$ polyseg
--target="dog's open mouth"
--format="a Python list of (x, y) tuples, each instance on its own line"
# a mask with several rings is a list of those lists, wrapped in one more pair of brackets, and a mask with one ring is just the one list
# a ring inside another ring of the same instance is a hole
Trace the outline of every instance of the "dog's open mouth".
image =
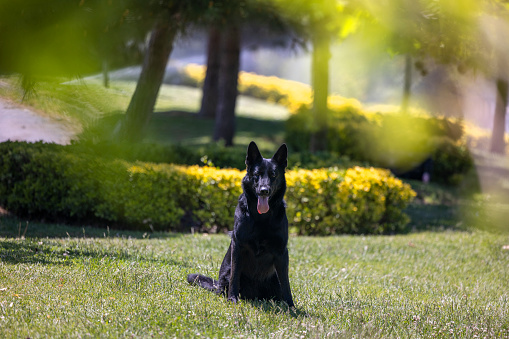
[(263, 214), (268, 212), (269, 210), (269, 203), (268, 205), (269, 196), (258, 196), (258, 200), (257, 209), (259, 214)]

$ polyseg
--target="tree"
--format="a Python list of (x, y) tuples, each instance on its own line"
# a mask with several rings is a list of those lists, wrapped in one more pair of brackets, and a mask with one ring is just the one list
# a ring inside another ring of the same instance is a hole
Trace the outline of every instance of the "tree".
[(232, 146), (235, 128), (235, 111), (237, 95), (238, 76), (240, 61), (240, 30), (237, 23), (231, 23), (222, 34), (223, 40), (218, 83), (218, 106), (215, 124), (213, 140), (218, 141), (224, 138), (225, 146)]
[(405, 113), (408, 112), (409, 105), (411, 93), (412, 77), (412, 67), (413, 69), (412, 61), (412, 57), (410, 54), (406, 54), (405, 57), (405, 64), (404, 79), (403, 92), (401, 106), (401, 112)]
[(328, 106), (327, 103), (329, 91), (329, 61), (331, 57), (330, 48), (330, 36), (324, 32), (317, 32), (316, 29), (311, 39), (313, 45), (311, 66), (312, 74), (311, 84), (313, 89), (313, 104), (312, 108), (317, 128), (315, 132), (311, 135), (310, 148), (311, 152), (314, 152), (326, 149), (327, 121)]
[[(409, 98), (412, 66), (409, 58), (420, 59), (432, 58), (436, 63), (454, 66), (462, 73), (471, 70), (493, 79), (496, 84), (496, 100), (492, 138), (490, 148), (492, 152), (501, 153), (505, 152), (505, 124), (507, 105), (507, 91), (509, 75), (509, 67), (506, 60), (509, 53), (506, 42), (509, 37), (509, 10), (507, 1), (493, 0), (480, 1), (464, 0), (460, 6), (453, 0), (394, 0), (382, 3), (372, 0), (366, 0), (363, 7), (373, 18), (383, 44), (391, 53), (405, 55), (405, 78), (401, 111), (407, 111)], [(419, 62), (421, 70), (423, 64)]]
[(116, 129), (116, 136), (121, 140), (132, 142), (141, 140), (143, 133), (151, 118), (164, 75), (169, 57), (173, 48), (173, 42), (178, 32), (184, 30), (188, 24), (199, 19), (208, 8), (209, 3), (203, 0), (197, 1), (174, 1), (169, 0), (160, 2), (156, 1), (150, 2), (150, 6), (141, 5), (139, 10), (149, 14), (158, 12), (145, 55), (140, 76), (124, 118)]
[(509, 53), (509, 48), (506, 43), (509, 38), (509, 3), (506, 1), (492, 1), (479, 20), (482, 33), (479, 39), (483, 42), (482, 47), (486, 51), (482, 56), (488, 62), (484, 69), (484, 73), (494, 79), (496, 91), (496, 99), (494, 114), (492, 133), (490, 144), (490, 151), (494, 153), (505, 154), (506, 145), (505, 140), (508, 97), (509, 61), (508, 57)]
[(404, 77), (401, 104), (401, 112), (407, 112), (411, 95), (412, 75), (414, 66), (422, 75), (426, 74), (424, 60), (433, 59), (436, 63), (451, 65), (473, 65), (477, 50), (475, 38), (477, 25), (475, 17), (479, 10), (479, 2), (468, 0), (464, 0), (460, 7), (454, 0), (391, 0), (383, 3), (372, 0), (364, 0), (362, 3), (363, 9), (372, 19), (369, 23), (371, 32), (376, 38), (377, 42), (373, 47), (385, 50), (392, 55), (401, 55), (404, 59)]
[(124, 141), (137, 141), (141, 139), (142, 133), (150, 120), (162, 82), (169, 57), (172, 50), (175, 37), (177, 33), (177, 29), (166, 16), (162, 16), (156, 23), (152, 31), (143, 63), (141, 73), (134, 93), (129, 104), (127, 111), (121, 127), (120, 136)]
[(505, 129), (506, 115), (508, 103), (508, 81), (503, 78), (497, 78), (496, 82), (496, 86), (497, 92), (495, 109), (494, 116), (494, 121), (491, 141), (490, 146), (490, 151), (494, 153), (505, 154)]
[(224, 140), (226, 146), (232, 146), (235, 132), (235, 112), (237, 96), (238, 74), (240, 67), (240, 55), (242, 40), (242, 31), (248, 27), (256, 27), (267, 26), (270, 31), (275, 33), (283, 31), (287, 28), (278, 14), (277, 8), (269, 1), (261, 0), (225, 0), (221, 5), (208, 11), (205, 21), (206, 25), (210, 27), (206, 75), (203, 88), (202, 105), (200, 111), (200, 117), (215, 117), (215, 124), (213, 137), (214, 141)]
[(314, 123), (310, 146), (312, 152), (323, 150), (327, 148), (326, 140), (328, 120), (328, 115), (329, 73), (330, 45), (333, 41), (343, 39), (355, 31), (359, 14), (356, 8), (356, 2), (339, 2), (335, 0), (323, 0), (315, 1), (297, 0), (293, 1), (285, 0), (275, 0), (286, 17), (287, 21), (301, 37), (311, 43), (312, 53), (311, 72), (312, 76), (311, 83), (313, 90), (312, 112), (314, 117)]
[(219, 92), (219, 79), (221, 54), (222, 30), (216, 25), (210, 25), (207, 49), (207, 64), (206, 73), (203, 86), (202, 97), (199, 115), (201, 118), (214, 119), (216, 116)]
[[(225, 144), (229, 146), (233, 144), (233, 138), (235, 127), (235, 110), (237, 91), (238, 74), (240, 58), (240, 24), (254, 8), (261, 9), (262, 0), (221, 0), (210, 2), (204, 0), (196, 1), (168, 1), (167, 13), (171, 16), (169, 29), (175, 32), (182, 30), (191, 23), (203, 22), (208, 23), (221, 23), (222, 47), (221, 58), (218, 75), (217, 115), (214, 133), (214, 141), (225, 139)], [(171, 53), (171, 49), (161, 48), (151, 48), (151, 44), (156, 42), (151, 39), (142, 69), (142, 73), (124, 120), (121, 124), (119, 135), (124, 140), (135, 141), (140, 139), (144, 128), (149, 122), (164, 72), (163, 62), (156, 62), (162, 59), (162, 51)], [(150, 57), (150, 55), (161, 53), (161, 57)], [(207, 103), (207, 94), (202, 102)], [(175, 38), (174, 33), (166, 36)], [(210, 17), (215, 17), (215, 20), (210, 20)], [(213, 88), (212, 84), (206, 88)]]
[(105, 87), (109, 87), (109, 73), (110, 69), (118, 68), (140, 63), (144, 60), (139, 56), (144, 54), (143, 49), (145, 43), (145, 38), (152, 28), (153, 20), (150, 15), (144, 14), (143, 8), (138, 8), (136, 4), (136, 0), (112, 0), (108, 1), (96, 0), (89, 0), (85, 3), (90, 7), (86, 10), (92, 14), (88, 15), (87, 34), (93, 42), (93, 49), (97, 57), (100, 61), (100, 65), (103, 75), (103, 82)]

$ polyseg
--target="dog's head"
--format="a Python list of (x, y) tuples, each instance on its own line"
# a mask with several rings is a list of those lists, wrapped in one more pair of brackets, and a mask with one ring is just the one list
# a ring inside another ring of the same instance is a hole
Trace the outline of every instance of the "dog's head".
[(287, 164), (287, 147), (285, 143), (280, 147), (271, 159), (266, 159), (262, 157), (256, 144), (252, 141), (248, 147), (246, 160), (247, 174), (244, 183), (245, 189), (249, 189), (252, 193), (256, 194), (258, 201), (258, 213), (263, 214), (269, 212), (269, 199), (284, 192), (286, 188), (284, 175)]

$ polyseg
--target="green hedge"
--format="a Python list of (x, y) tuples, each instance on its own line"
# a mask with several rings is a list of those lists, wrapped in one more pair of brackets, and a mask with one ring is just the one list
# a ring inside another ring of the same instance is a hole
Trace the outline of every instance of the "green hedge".
[[(244, 173), (235, 169), (219, 169), (211, 167), (185, 166), (111, 160), (87, 154), (74, 154), (71, 147), (42, 144), (32, 144), (7, 142), (0, 144), (0, 205), (11, 212), (21, 216), (54, 220), (94, 223), (132, 229), (184, 231), (193, 226), (205, 231), (218, 231), (232, 228), (235, 205), (241, 192), (240, 183)], [(347, 170), (287, 170), (288, 188), (287, 192), (288, 214), (292, 232), (300, 234), (370, 233), (390, 233), (399, 231), (407, 224), (408, 218), (402, 211), (415, 194), (410, 188), (385, 170), (355, 167)]]
[[(391, 113), (367, 113), (355, 106), (345, 105), (337, 110), (328, 112), (328, 129), (325, 137), (328, 150), (347, 156), (354, 161), (362, 161), (385, 168), (390, 168), (397, 173), (404, 173), (416, 167), (428, 158), (433, 159), (433, 167), (432, 180), (444, 183), (457, 184), (461, 177), (471, 169), (474, 164), (465, 144), (461, 139), (463, 134), (463, 124), (443, 118), (437, 118), (432, 116)], [(303, 107), (287, 121), (286, 130), (286, 139), (289, 147), (298, 152), (309, 149), (311, 135), (316, 129), (313, 116), (311, 110)]]
[[(184, 165), (208, 165), (213, 167), (245, 169), (246, 146), (227, 147), (216, 144), (212, 144), (204, 146), (191, 146), (149, 143), (142, 143), (136, 144), (112, 142), (102, 142), (96, 143), (79, 141), (65, 147), (72, 152), (110, 159), (122, 159), (129, 162), (139, 161), (157, 163), (170, 163)], [(323, 152), (311, 153), (306, 151), (298, 152), (291, 151), (288, 161), (292, 168), (296, 167), (308, 169), (332, 167), (351, 167), (360, 165), (365, 166), (367, 164), (357, 161), (351, 161), (349, 157), (333, 152)]]

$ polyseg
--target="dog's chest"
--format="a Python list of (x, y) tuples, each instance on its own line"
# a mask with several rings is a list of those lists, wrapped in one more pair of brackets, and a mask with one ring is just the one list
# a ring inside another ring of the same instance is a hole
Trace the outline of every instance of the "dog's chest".
[(275, 254), (273, 253), (275, 249), (273, 245), (272, 247), (272, 242), (267, 239), (263, 239), (265, 240), (251, 242), (250, 245), (252, 251), (255, 257), (259, 258), (264, 257), (271, 257)]
[(256, 232), (249, 237), (251, 238), (247, 241), (247, 245), (256, 257), (277, 256), (284, 252), (286, 247), (286, 243), (283, 238), (279, 233)]
[(285, 243), (279, 237), (275, 236), (276, 237), (256, 237), (245, 243), (244, 249), (242, 254), (243, 260), (246, 264), (244, 267), (243, 272), (252, 278), (259, 280), (263, 280), (271, 277), (275, 272), (274, 263), (281, 258), (280, 257), (284, 252)]

